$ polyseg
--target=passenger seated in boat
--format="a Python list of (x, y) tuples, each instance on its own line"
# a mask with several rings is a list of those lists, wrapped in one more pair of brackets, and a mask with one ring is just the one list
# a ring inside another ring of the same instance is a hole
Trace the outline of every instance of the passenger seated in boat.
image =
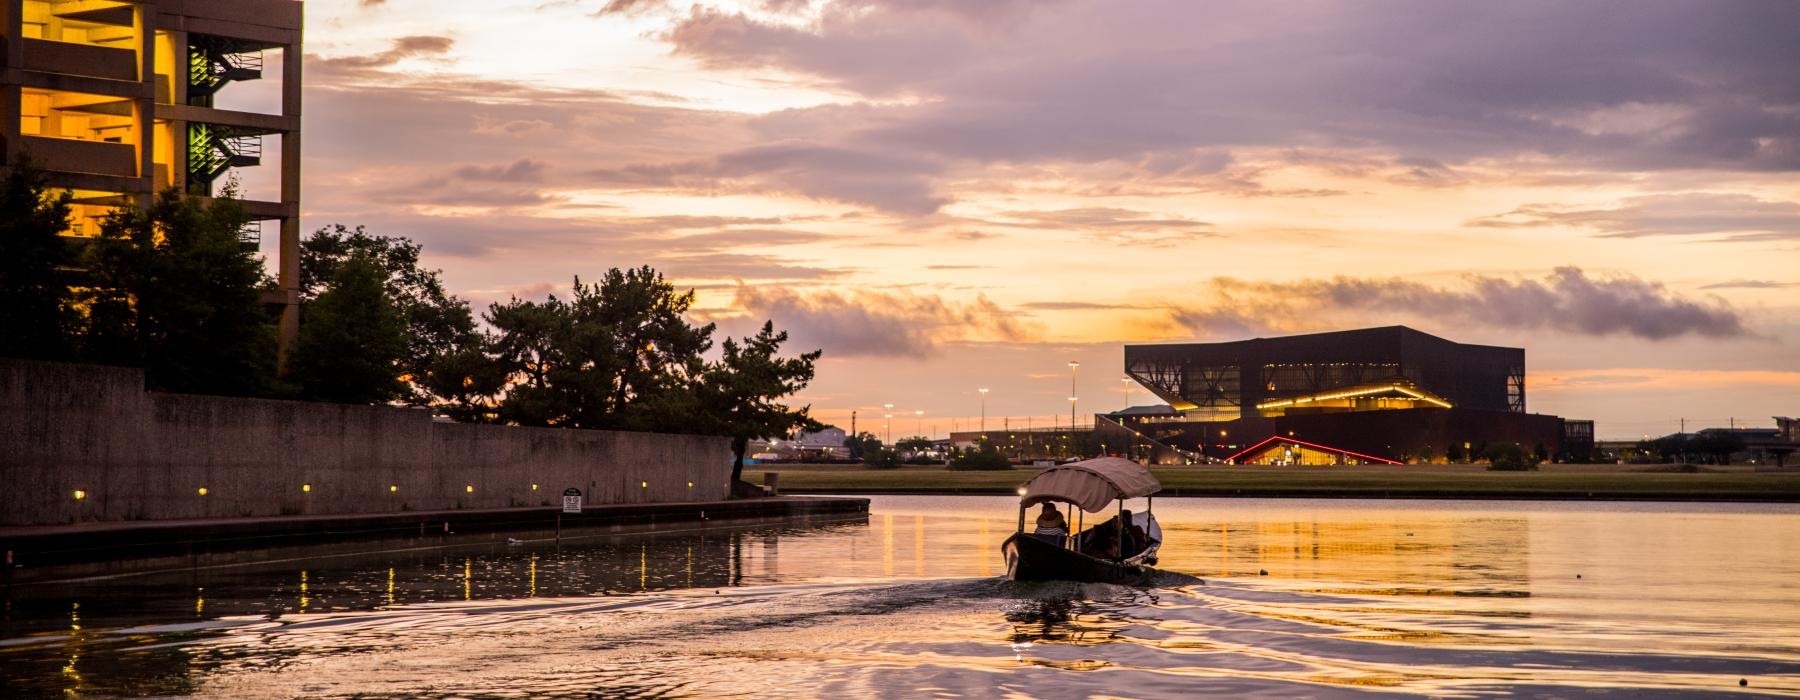
[(1040, 539), (1061, 546), (1068, 533), (1067, 521), (1061, 512), (1056, 509), (1052, 503), (1044, 502), (1042, 510), (1036, 520), (1036, 527), (1033, 534)]
[(1117, 531), (1117, 519), (1110, 519), (1084, 532), (1081, 538), (1081, 552), (1093, 557), (1111, 559), (1118, 559), (1120, 553)]

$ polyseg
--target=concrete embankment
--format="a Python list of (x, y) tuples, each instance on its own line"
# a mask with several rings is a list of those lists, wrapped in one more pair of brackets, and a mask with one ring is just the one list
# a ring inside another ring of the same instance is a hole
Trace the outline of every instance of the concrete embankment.
[(498, 509), (558, 505), (565, 488), (579, 488), (588, 504), (694, 503), (728, 498), (731, 455), (728, 437), (445, 423), (418, 409), (145, 392), (141, 369), (0, 359), (0, 526), (53, 525), (89, 522), (399, 513), (414, 511)]
[(437, 547), (512, 539), (541, 540), (560, 536), (571, 540), (606, 535), (679, 532), (770, 523), (806, 525), (865, 520), (870, 502), (865, 498), (779, 497), (708, 502), (590, 506), (573, 515), (554, 508), (516, 508), (426, 511), (408, 513), (262, 517), (91, 523), (46, 526), (0, 527), (0, 546), (8, 562), (0, 581), (25, 583), (179, 568), (239, 565), (290, 559), (311, 559), (358, 552)]

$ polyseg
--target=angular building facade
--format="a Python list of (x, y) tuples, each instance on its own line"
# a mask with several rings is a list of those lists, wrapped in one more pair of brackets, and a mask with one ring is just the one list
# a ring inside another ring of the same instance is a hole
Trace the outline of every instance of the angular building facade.
[[(287, 0), (0, 0), (0, 168), (27, 155), (53, 185), (74, 195), (70, 236), (97, 236), (101, 220), (116, 207), (146, 205), (156, 192), (170, 188), (209, 198), (232, 169), (260, 165), (265, 158), (264, 137), (279, 137), (279, 196), (242, 202), (254, 225), (245, 235), (260, 237), (264, 221), (279, 226), (278, 289), (267, 302), (281, 307), (282, 348), (289, 347), (298, 330), (302, 2)], [(261, 113), (216, 108), (214, 99), (235, 82), (264, 79), (262, 55), (272, 50), (281, 53), (279, 110)]]
[[(1221, 343), (1129, 345), (1124, 348), (1127, 375), (1170, 405), (1174, 415), (1102, 417), (1115, 442), (1130, 438), (1159, 445), (1158, 461), (1230, 461), (1242, 463), (1390, 463), (1441, 459), (1475, 453), (1493, 442), (1509, 442), (1553, 458), (1568, 449), (1563, 419), (1526, 413), (1525, 352), (1521, 349), (1456, 343), (1406, 327), (1396, 326)], [(1577, 433), (1584, 426), (1591, 444), (1591, 423), (1570, 426)]]

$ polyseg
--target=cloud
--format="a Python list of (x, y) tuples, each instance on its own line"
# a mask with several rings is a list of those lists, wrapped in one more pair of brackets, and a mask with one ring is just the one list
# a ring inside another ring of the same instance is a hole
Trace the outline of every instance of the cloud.
[(469, 180), (518, 183), (523, 182), (538, 182), (542, 180), (546, 167), (543, 163), (533, 161), (529, 159), (520, 159), (506, 165), (482, 166), (465, 166), (455, 170), (454, 175), (459, 178)]
[(942, 169), (937, 163), (910, 156), (839, 147), (803, 141), (787, 141), (732, 150), (707, 159), (658, 164), (641, 164), (590, 171), (589, 176), (599, 184), (649, 186), (701, 191), (721, 190), (792, 194), (813, 198), (875, 207), (885, 211), (904, 214), (932, 214), (949, 201), (933, 192), (930, 177)]
[(1629, 276), (1596, 278), (1575, 267), (1559, 267), (1541, 279), (1468, 276), (1459, 287), (1442, 287), (1396, 278), (1350, 278), (1258, 283), (1216, 278), (1211, 289), (1219, 298), (1215, 304), (1179, 307), (1172, 315), (1179, 324), (1201, 334), (1236, 337), (1291, 330), (1314, 330), (1318, 319), (1330, 319), (1333, 326), (1412, 319), (1477, 327), (1549, 331), (1588, 336), (1626, 336), (1659, 341), (1688, 335), (1722, 340), (1754, 337), (1738, 312), (1722, 302), (1697, 302), (1669, 293), (1662, 285)]
[[(1800, 45), (1784, 30), (1800, 22), (1800, 5), (1739, 0), (1641, 3), (1626, 14), (1609, 5), (1530, 0), (1475, 5), (1409, 1), (1375, 17), (1356, 3), (1315, 1), (1273, 7), (1266, 3), (1147, 0), (1100, 3), (1031, 3), (865, 2), (827, 3), (810, 25), (713, 10), (692, 11), (662, 36), (676, 52), (719, 70), (776, 69), (868, 97), (861, 118), (840, 123), (819, 135), (839, 145), (978, 162), (1148, 162), (1197, 150), (1306, 147), (1323, 150), (1374, 150), (1409, 166), (1401, 175), (1406, 183), (1433, 188), (1458, 184), (1462, 165), (1512, 158), (1578, 169), (1800, 171), (1800, 87), (1788, 67), (1800, 64)], [(779, 120), (806, 120), (809, 112), (844, 113), (833, 105), (774, 115)], [(951, 5), (979, 8), (955, 18)], [(972, 12), (1000, 28), (982, 30)]]
[(798, 345), (824, 348), (828, 356), (930, 357), (944, 344), (952, 341), (993, 339), (1017, 341), (1026, 339), (1036, 330), (982, 295), (969, 302), (950, 301), (938, 296), (905, 292), (851, 291), (824, 291), (805, 294), (783, 287), (739, 285), (733, 306), (758, 319), (772, 319), (779, 327), (791, 331)]
[(1213, 236), (1210, 223), (1174, 216), (1159, 215), (1115, 207), (1085, 207), (1059, 210), (1007, 211), (999, 213), (1002, 220), (983, 223), (1023, 228), (1063, 230), (1078, 232), (1092, 238), (1128, 244), (1172, 245), (1195, 236)]
[(1779, 289), (1800, 287), (1800, 282), (1782, 282), (1767, 280), (1734, 279), (1728, 281), (1704, 285), (1700, 289)]
[(1578, 209), (1545, 204), (1527, 204), (1507, 213), (1471, 220), (1465, 225), (1495, 228), (1525, 228), (1555, 226), (1571, 226), (1596, 230), (1604, 237), (1631, 238), (1654, 236), (1717, 236), (1726, 241), (1755, 241), (1800, 239), (1800, 202), (1766, 200), (1744, 194), (1693, 192), (1628, 197), (1619, 206), (1609, 209)]
[(389, 67), (409, 58), (427, 58), (440, 59), (446, 56), (455, 44), (454, 39), (440, 36), (415, 35), (400, 37), (392, 41), (391, 49), (371, 55), (328, 57), (309, 56), (309, 64), (320, 68), (341, 70), (372, 69)]

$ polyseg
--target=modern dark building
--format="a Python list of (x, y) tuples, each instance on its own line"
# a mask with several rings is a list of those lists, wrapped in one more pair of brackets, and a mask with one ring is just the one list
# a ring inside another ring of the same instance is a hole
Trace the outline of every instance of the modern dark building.
[(1124, 350), (1127, 375), (1168, 403), (1174, 415), (1119, 415), (1100, 418), (1115, 442), (1128, 437), (1150, 444), (1156, 462), (1213, 461), (1325, 464), (1353, 462), (1411, 462), (1472, 457), (1492, 443), (1510, 442), (1548, 458), (1587, 454), (1592, 448), (1592, 421), (1564, 421), (1559, 417), (1527, 413), (1524, 349), (1458, 343), (1402, 326), (1386, 327), (1218, 343), (1127, 345)]

